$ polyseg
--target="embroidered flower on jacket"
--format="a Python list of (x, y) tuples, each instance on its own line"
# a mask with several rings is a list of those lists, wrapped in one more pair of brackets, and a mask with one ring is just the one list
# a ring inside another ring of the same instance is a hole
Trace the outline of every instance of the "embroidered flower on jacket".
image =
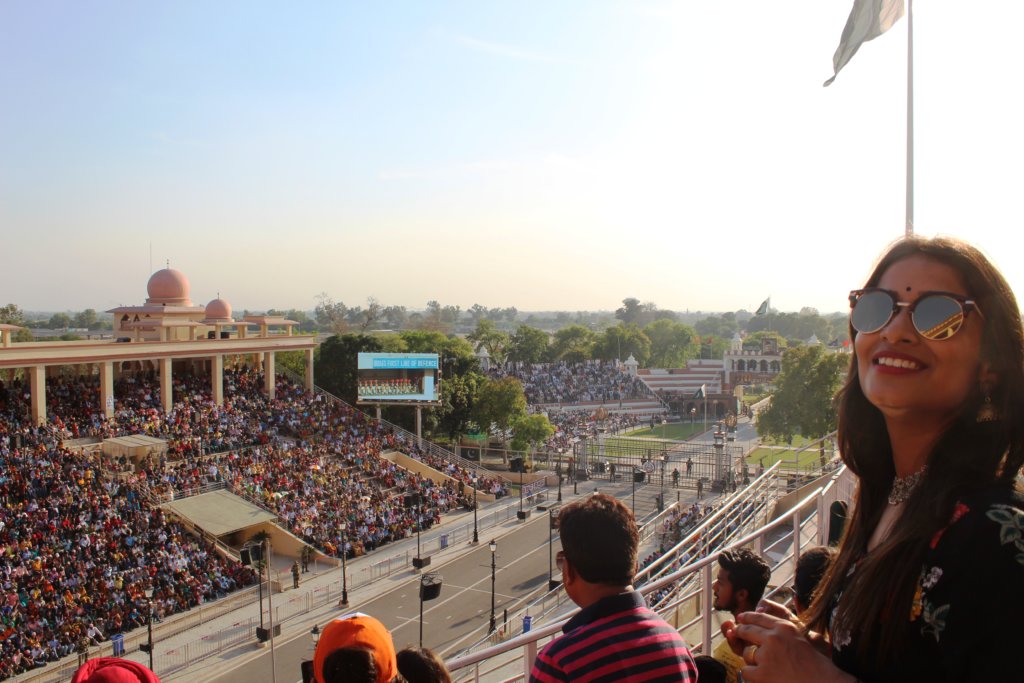
[(946, 621), (951, 606), (947, 604), (937, 607), (926, 601), (924, 604), (922, 634), (929, 635), (933, 635), (936, 641), (939, 642), (940, 636), (946, 625)]
[(1012, 543), (1019, 552), (1016, 557), (1019, 563), (1024, 565), (1024, 513), (1014, 507), (1007, 505), (998, 504), (992, 506), (986, 513), (986, 517), (1000, 525), (1000, 543), (1004, 545)]
[(932, 567), (924, 576), (921, 584), (924, 589), (929, 590), (935, 586), (941, 578), (943, 573), (942, 569), (939, 567)]

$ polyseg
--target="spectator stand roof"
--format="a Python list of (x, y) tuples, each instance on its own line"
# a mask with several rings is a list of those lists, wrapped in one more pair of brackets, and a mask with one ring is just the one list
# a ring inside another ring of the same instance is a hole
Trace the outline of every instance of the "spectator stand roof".
[(277, 520), (275, 515), (244, 499), (225, 490), (219, 490), (169, 502), (163, 506), (211, 535), (218, 537), (245, 529), (252, 526)]

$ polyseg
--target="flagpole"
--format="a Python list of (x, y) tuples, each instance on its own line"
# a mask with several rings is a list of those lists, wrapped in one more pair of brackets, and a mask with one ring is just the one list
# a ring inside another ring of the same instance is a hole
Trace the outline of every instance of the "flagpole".
[(912, 237), (914, 233), (914, 133), (913, 126), (914, 114), (913, 79), (913, 0), (908, 0), (907, 5), (908, 44), (907, 61), (907, 140), (906, 163), (906, 210), (905, 237)]

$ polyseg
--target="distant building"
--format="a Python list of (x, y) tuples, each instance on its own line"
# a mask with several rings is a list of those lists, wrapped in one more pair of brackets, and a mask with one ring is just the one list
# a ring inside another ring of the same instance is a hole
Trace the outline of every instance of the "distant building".
[(4, 342), (0, 349), (0, 377), (9, 383), (18, 369), (24, 370), (29, 380), (33, 421), (40, 424), (46, 421), (46, 381), (67, 366), (77, 366), (76, 375), (98, 375), (100, 386), (100, 408), (107, 417), (113, 416), (117, 398), (114, 394), (115, 379), (124, 372), (152, 371), (159, 377), (162, 408), (168, 412), (173, 408), (172, 377), (175, 372), (201, 371), (211, 376), (211, 395), (217, 404), (223, 403), (223, 375), (225, 359), (236, 362), (242, 359), (264, 369), (266, 395), (274, 397), (276, 352), (303, 351), (305, 355), (305, 387), (313, 390), (313, 354), (318, 342), (313, 336), (292, 336), (298, 322), (275, 316), (248, 316), (239, 322), (233, 318), (230, 304), (218, 296), (205, 306), (195, 306), (191, 300), (189, 280), (179, 271), (167, 268), (152, 274), (147, 285), (148, 297), (143, 305), (118, 307), (108, 311), (114, 315), (114, 339), (60, 342), (11, 342), (11, 330), (4, 330)]
[(741, 385), (771, 383), (781, 371), (781, 364), (782, 354), (778, 347), (778, 340), (772, 336), (761, 339), (761, 348), (754, 350), (744, 350), (741, 337), (736, 333), (730, 343), (730, 347), (725, 353), (723, 358), (725, 374), (725, 384), (733, 387)]

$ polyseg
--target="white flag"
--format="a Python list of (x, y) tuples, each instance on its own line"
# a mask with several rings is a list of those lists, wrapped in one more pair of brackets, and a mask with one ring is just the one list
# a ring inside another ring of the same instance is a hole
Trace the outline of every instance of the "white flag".
[(834, 75), (823, 84), (827, 86), (833, 82), (841, 69), (848, 63), (863, 43), (867, 42), (879, 36), (891, 28), (904, 14), (904, 0), (855, 0), (839, 45), (833, 57)]

